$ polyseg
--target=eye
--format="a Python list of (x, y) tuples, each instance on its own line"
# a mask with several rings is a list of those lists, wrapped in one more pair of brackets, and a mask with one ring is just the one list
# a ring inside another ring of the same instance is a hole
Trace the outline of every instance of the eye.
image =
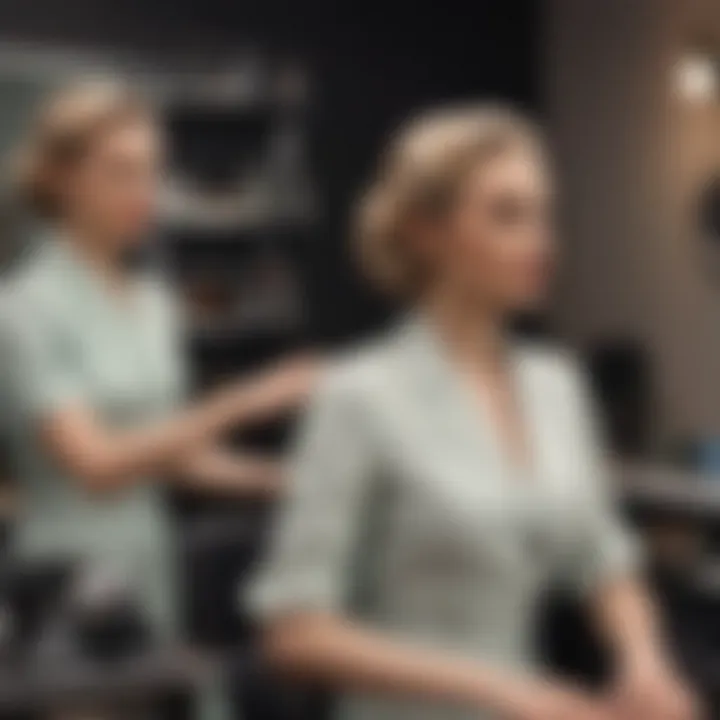
[(491, 199), (489, 205), (490, 218), (499, 225), (509, 226), (534, 224), (538, 225), (551, 222), (552, 208), (552, 202), (541, 196), (514, 194), (508, 193)]
[(490, 203), (490, 214), (497, 222), (509, 225), (522, 223), (533, 219), (537, 212), (536, 203), (527, 199), (516, 196), (508, 195), (496, 198)]

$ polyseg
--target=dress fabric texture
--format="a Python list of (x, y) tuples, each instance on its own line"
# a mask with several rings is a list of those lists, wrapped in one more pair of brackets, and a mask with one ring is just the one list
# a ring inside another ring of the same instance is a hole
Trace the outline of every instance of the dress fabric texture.
[[(278, 518), (274, 542), (246, 600), (261, 619), (304, 610), (346, 614), (404, 643), (530, 673), (539, 667), (532, 648), (537, 600), (551, 583), (561, 582), (584, 594), (611, 576), (631, 571), (638, 560), (636, 546), (614, 514), (600, 447), (582, 377), (572, 360), (557, 351), (516, 344), (510, 354), (516, 391), (530, 447), (531, 469), (521, 471), (509, 458), (490, 417), (458, 378), (430, 326), (416, 317), (387, 337), (336, 367), (314, 399), (298, 438), (289, 496)], [(478, 712), (421, 701), (350, 693), (340, 698), (336, 717), (348, 720), (478, 720)]]

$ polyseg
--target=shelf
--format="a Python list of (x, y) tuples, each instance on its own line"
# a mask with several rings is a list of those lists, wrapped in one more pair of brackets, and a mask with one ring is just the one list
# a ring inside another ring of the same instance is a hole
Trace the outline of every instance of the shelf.
[(260, 337), (295, 336), (301, 333), (304, 326), (303, 322), (274, 323), (247, 322), (237, 321), (239, 322), (203, 326), (199, 325), (191, 329), (189, 333), (189, 339), (191, 343), (200, 344), (205, 346), (212, 345), (221, 346), (239, 342), (245, 339), (256, 339)]
[(237, 242), (253, 241), (281, 234), (300, 233), (318, 225), (320, 215), (308, 207), (307, 211), (295, 213), (283, 213), (277, 212), (255, 213), (244, 212), (240, 209), (227, 211), (213, 215), (214, 211), (206, 209), (196, 213), (187, 210), (182, 213), (164, 212), (161, 216), (161, 224), (172, 241), (172, 234), (180, 234), (183, 240), (196, 235), (196, 242), (201, 243), (210, 241)]
[(709, 521), (720, 521), (720, 478), (681, 469), (659, 463), (646, 463), (621, 463), (616, 466), (619, 492), (625, 503), (641, 510), (678, 515)]
[(169, 690), (194, 688), (208, 678), (214, 669), (215, 662), (185, 646), (177, 646), (151, 651), (125, 661), (110, 663), (94, 662), (76, 657), (68, 657), (65, 662), (50, 664), (39, 663), (28, 666), (0, 666), (0, 711), (9, 712), (55, 709), (58, 705), (75, 700), (85, 701), (89, 699), (108, 702), (122, 698), (161, 695)]

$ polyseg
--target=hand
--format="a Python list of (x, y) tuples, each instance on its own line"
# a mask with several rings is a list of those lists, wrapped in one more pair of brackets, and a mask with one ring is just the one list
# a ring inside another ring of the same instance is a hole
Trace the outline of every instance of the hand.
[(237, 386), (238, 397), (241, 403), (251, 408), (251, 415), (268, 417), (297, 409), (306, 401), (319, 382), (324, 366), (316, 356), (302, 354), (282, 361), (276, 365), (263, 371), (253, 379), (243, 379)]
[(317, 356), (310, 354), (300, 354), (280, 362), (278, 366), (267, 373), (266, 380), (274, 389), (280, 403), (286, 403), (290, 407), (295, 407), (305, 401), (313, 391), (319, 382), (324, 366)]
[(510, 699), (503, 711), (503, 716), (511, 720), (618, 720), (605, 702), (582, 690), (549, 682), (538, 682), (512, 691), (509, 695)]
[(646, 720), (699, 720), (701, 716), (698, 700), (677, 674), (662, 663), (655, 661), (650, 661), (636, 665), (621, 673), (609, 699), (609, 703), (615, 710), (614, 717), (618, 720), (632, 720), (639, 718)]

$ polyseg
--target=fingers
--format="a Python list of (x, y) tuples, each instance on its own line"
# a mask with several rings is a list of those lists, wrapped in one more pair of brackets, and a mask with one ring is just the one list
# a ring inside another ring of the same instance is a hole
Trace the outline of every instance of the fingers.
[(636, 720), (640, 717), (644, 720), (705, 720), (699, 706), (690, 693), (672, 691), (668, 692), (666, 688), (657, 688), (658, 692), (654, 693), (646, 692), (635, 694), (624, 694), (613, 697), (608, 703), (608, 709), (611, 720)]

